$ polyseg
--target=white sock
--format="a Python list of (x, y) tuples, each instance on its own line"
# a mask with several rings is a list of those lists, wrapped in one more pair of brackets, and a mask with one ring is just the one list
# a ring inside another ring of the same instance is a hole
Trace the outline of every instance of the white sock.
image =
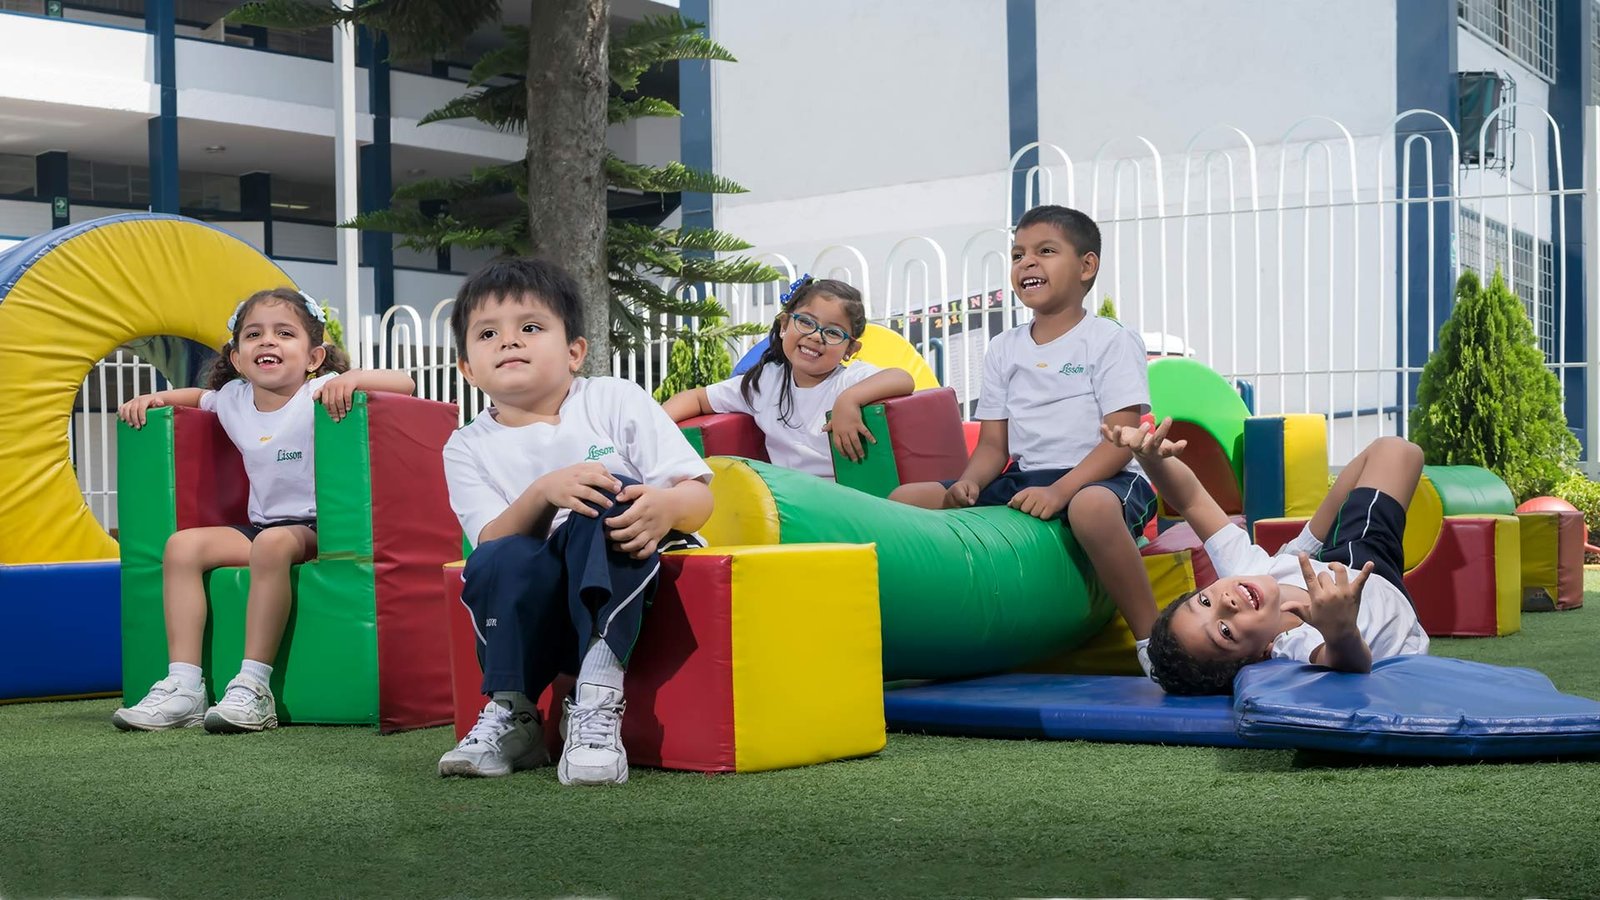
[(247, 676), (264, 685), (269, 685), (273, 669), (271, 665), (247, 658), (243, 660), (240, 672), (240, 676)]
[(1299, 534), (1280, 549), (1279, 554), (1286, 553), (1296, 554), (1302, 552), (1315, 556), (1323, 547), (1322, 543), (1311, 531), (1308, 522)]
[(620, 693), (623, 689), (624, 670), (620, 662), (605, 641), (600, 638), (593, 638), (582, 662), (577, 680), (579, 684), (587, 683), (608, 687)]
[(199, 666), (180, 662), (169, 663), (169, 677), (176, 678), (183, 687), (188, 690), (200, 690), (203, 683), (203, 672)]
[(1148, 647), (1150, 642), (1149, 638), (1135, 640), (1136, 655), (1140, 665), (1146, 677), (1151, 677), (1151, 666), (1149, 658)]
[(512, 691), (499, 691), (493, 693), (491, 699), (497, 704), (514, 713), (535, 711), (535, 704), (525, 693)]

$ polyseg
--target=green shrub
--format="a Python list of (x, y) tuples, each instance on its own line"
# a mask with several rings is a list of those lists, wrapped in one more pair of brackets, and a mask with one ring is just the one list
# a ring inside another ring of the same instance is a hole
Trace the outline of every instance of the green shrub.
[(1551, 491), (1551, 495), (1566, 500), (1583, 513), (1586, 527), (1592, 537), (1600, 532), (1600, 503), (1600, 483), (1596, 483), (1580, 473), (1574, 473), (1560, 483)]
[(730, 342), (740, 338), (766, 334), (767, 324), (758, 323), (731, 325), (726, 322), (726, 312), (710, 297), (705, 304), (697, 328), (676, 328), (665, 376), (654, 392), (656, 401), (664, 402), (676, 393), (713, 384), (731, 377), (734, 363), (728, 350)]
[(1563, 414), (1558, 380), (1546, 367), (1521, 300), (1509, 290), (1498, 270), (1486, 290), (1474, 272), (1463, 273), (1456, 286), (1456, 306), (1441, 329), (1437, 347), (1424, 366), (1419, 385), (1417, 404), (1410, 416), (1410, 438), (1423, 448), (1428, 463), (1440, 465), (1479, 465), (1497, 472), (1519, 501), (1547, 493), (1573, 471), (1580, 450)]
[(1116, 307), (1111, 297), (1107, 296), (1102, 300), (1097, 313), (1098, 316), (1117, 320)]

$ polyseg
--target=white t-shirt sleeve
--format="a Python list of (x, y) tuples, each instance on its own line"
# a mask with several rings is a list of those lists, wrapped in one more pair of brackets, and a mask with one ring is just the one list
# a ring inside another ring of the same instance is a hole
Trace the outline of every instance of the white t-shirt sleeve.
[(311, 379), (309, 383), (312, 391), (312, 395), (314, 399), (321, 399), (317, 397), (322, 385), (344, 373), (330, 372)]
[(490, 483), (470, 446), (470, 439), (464, 438), (460, 431), (446, 443), (443, 451), (444, 467), (450, 503), (467, 537), (475, 547), (479, 542), (478, 537), (484, 528), (508, 508), (509, 504)]
[(834, 399), (846, 390), (885, 370), (864, 361), (857, 361), (848, 366), (844, 367), (840, 374)]
[(199, 401), (199, 408), (205, 411), (214, 412), (217, 406), (219, 391), (215, 390), (205, 390), (202, 394)]
[(1009, 418), (1007, 411), (1007, 386), (1005, 381), (1006, 361), (1010, 332), (1006, 332), (991, 341), (985, 353), (982, 382), (978, 401), (973, 416), (978, 420), (1004, 420)]
[(1244, 530), (1236, 524), (1230, 523), (1218, 531), (1204, 542), (1204, 550), (1211, 561), (1216, 574), (1220, 578), (1248, 575), (1266, 575), (1269, 571), (1271, 557), (1258, 546), (1253, 544)]
[(1147, 355), (1141, 339), (1133, 331), (1114, 325), (1111, 336), (1104, 347), (1093, 373), (1093, 390), (1103, 414), (1135, 406), (1141, 415), (1150, 411)]
[(682, 481), (694, 479), (709, 483), (711, 471), (666, 412), (638, 385), (619, 379), (609, 379), (605, 382), (608, 395), (605, 399), (606, 405), (614, 414), (610, 432), (618, 442), (617, 451), (639, 471), (645, 484), (660, 487), (670, 487)]
[(1309, 663), (1313, 652), (1326, 641), (1318, 630), (1308, 624), (1303, 624), (1281, 634), (1274, 642), (1271, 651), (1272, 658), (1283, 659), (1291, 659)]
[(738, 413), (753, 416), (754, 410), (751, 404), (745, 400), (741, 390), (744, 373), (706, 387), (708, 403), (715, 413)]

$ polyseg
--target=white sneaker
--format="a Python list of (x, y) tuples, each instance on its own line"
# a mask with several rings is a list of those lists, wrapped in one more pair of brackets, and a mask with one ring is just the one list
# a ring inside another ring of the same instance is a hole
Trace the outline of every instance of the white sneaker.
[(274, 698), (268, 686), (242, 674), (230, 681), (222, 699), (205, 714), (204, 724), (207, 731), (213, 733), (247, 733), (276, 728), (278, 724)]
[(564, 749), (558, 768), (558, 778), (562, 784), (572, 785), (626, 784), (629, 772), (626, 752), (621, 740), (621, 721), (625, 706), (621, 692), (604, 686), (584, 683), (577, 686), (576, 700), (569, 699), (565, 702)]
[(440, 776), (495, 777), (508, 775), (515, 771), (548, 765), (549, 757), (540, 720), (536, 712), (530, 709), (513, 711), (491, 700), (480, 713), (477, 723), (457, 745), (440, 758), (438, 766)]
[(180, 728), (196, 727), (202, 724), (205, 713), (205, 701), (204, 688), (193, 690), (184, 687), (177, 678), (170, 676), (155, 683), (146, 696), (133, 706), (119, 709), (112, 715), (113, 725), (122, 730), (160, 731)]

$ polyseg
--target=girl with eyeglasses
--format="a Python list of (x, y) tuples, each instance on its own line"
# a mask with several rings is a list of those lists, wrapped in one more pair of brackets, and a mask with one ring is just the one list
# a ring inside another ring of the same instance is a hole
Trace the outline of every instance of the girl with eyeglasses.
[(709, 386), (678, 393), (663, 405), (674, 422), (712, 413), (740, 413), (751, 415), (765, 436), (769, 459), (775, 464), (831, 479), (834, 475), (828, 435), (843, 455), (856, 462), (864, 457), (864, 442), (875, 442), (862, 419), (861, 406), (914, 391), (913, 376), (899, 368), (882, 369), (861, 360), (845, 365), (862, 348), (859, 339), (866, 329), (866, 311), (859, 291), (842, 281), (804, 276), (793, 284), (769, 333), (766, 348), (756, 365), (743, 374)]

